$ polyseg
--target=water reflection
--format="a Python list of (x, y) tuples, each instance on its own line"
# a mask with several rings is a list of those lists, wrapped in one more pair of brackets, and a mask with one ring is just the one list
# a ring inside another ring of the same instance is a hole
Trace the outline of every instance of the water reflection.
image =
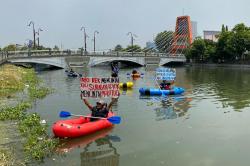
[[(113, 137), (106, 136), (106, 137), (98, 139), (94, 142), (89, 144), (85, 147), (83, 152), (80, 154), (81, 158), (81, 166), (118, 166), (119, 164), (119, 159), (120, 155), (117, 152), (116, 148), (112, 146), (111, 139), (109, 139)], [(115, 138), (116, 142), (117, 140), (120, 141), (119, 137), (116, 136)], [(91, 148), (94, 148), (94, 150), (91, 150)]]
[(133, 96), (133, 89), (120, 89), (119, 91), (121, 96), (122, 95)]
[(157, 121), (169, 119), (175, 119), (181, 117), (182, 117), (186, 114), (188, 110), (191, 106), (190, 105), (191, 98), (183, 97), (172, 97), (174, 98), (170, 98), (167, 100), (162, 100), (160, 105), (162, 106), (154, 109), (156, 113), (156, 119)]
[(113, 128), (108, 128), (87, 136), (82, 137), (78, 138), (68, 139), (64, 139), (60, 140), (60, 145), (57, 149), (57, 152), (64, 154), (70, 152), (75, 149), (83, 149), (84, 151), (80, 153), (81, 165), (84, 166), (101, 166), (99, 165), (106, 166), (118, 166), (119, 164), (119, 155), (115, 147), (113, 147), (112, 142), (120, 142), (121, 138), (116, 135), (111, 135), (110, 132), (111, 134)]
[(190, 102), (192, 99), (188, 97), (183, 96), (167, 97), (145, 97), (141, 96), (140, 99), (147, 100), (147, 106), (152, 106), (156, 107), (154, 110), (156, 114), (156, 121), (158, 121), (170, 119), (174, 119), (185, 116), (188, 111), (189, 108), (191, 107)]
[[(240, 111), (245, 108), (250, 106), (250, 85), (249, 87), (250, 79), (250, 69), (236, 69), (232, 70), (231, 68), (227, 68), (211, 67), (212, 68), (204, 67), (191, 67), (186, 69), (186, 79), (193, 83), (193, 87), (206, 87), (204, 92), (204, 88), (195, 88), (194, 93), (200, 94), (206, 97), (210, 97), (215, 99), (214, 103), (220, 102), (223, 108), (232, 107), (236, 111)], [(199, 89), (203, 89), (202, 93)]]

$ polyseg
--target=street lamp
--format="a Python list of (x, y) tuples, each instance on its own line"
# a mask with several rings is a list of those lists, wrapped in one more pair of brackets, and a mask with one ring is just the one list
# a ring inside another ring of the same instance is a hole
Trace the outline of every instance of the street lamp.
[(130, 35), (131, 39), (131, 44), (132, 54), (133, 56), (133, 50), (134, 52), (133, 48), (133, 44), (135, 39), (134, 38), (138, 36), (132, 33), (133, 32), (129, 32), (128, 31), (127, 36)]
[(38, 48), (40, 46), (39, 43), (39, 32), (43, 31), (40, 27), (36, 33), (38, 36), (37, 41), (38, 39)]
[(94, 53), (95, 51), (96, 40), (95, 37), (96, 39), (96, 34), (100, 34), (99, 33), (98, 31), (94, 31)]
[(81, 29), (79, 30), (84, 31), (84, 46), (85, 54), (87, 51), (87, 47), (86, 38), (88, 37), (86, 33), (86, 28), (85, 27), (81, 27)]
[(133, 39), (137, 37), (138, 36), (132, 33), (133, 32), (129, 32), (128, 31), (127, 36), (130, 35), (131, 39), (131, 45), (133, 48), (133, 44), (135, 39)]
[(31, 26), (32, 23), (33, 31), (33, 36), (34, 48), (36, 47), (35, 36), (36, 38), (35, 27), (34, 28), (35, 25), (33, 21), (29, 21), (31, 22), (27, 25), (30, 26)]

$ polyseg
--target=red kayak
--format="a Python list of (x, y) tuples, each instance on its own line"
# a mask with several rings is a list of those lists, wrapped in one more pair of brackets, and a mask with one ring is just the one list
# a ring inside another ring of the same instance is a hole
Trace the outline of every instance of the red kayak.
[(57, 147), (56, 151), (62, 153), (68, 152), (76, 148), (83, 148), (89, 144), (101, 138), (103, 138), (105, 137), (112, 131), (113, 127), (109, 128), (107, 128), (96, 132), (88, 135), (86, 136), (75, 138), (64, 139), (60, 140), (60, 146)]
[[(64, 120), (57, 121), (57, 122), (53, 124), (52, 128), (53, 132), (56, 137), (65, 138), (65, 137), (72, 138), (83, 136), (90, 134), (103, 129), (106, 128), (112, 127), (113, 125), (112, 123), (105, 119), (101, 119), (93, 122), (90, 122), (90, 118), (84, 117), (79, 117), (79, 118)], [(110, 112), (109, 111), (108, 118), (114, 116), (114, 113)]]

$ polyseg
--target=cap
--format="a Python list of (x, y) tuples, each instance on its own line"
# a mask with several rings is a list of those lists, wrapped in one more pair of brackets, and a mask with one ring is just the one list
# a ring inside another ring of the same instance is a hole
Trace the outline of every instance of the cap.
[(102, 105), (105, 103), (103, 100), (99, 100), (99, 101), (95, 103), (99, 104), (98, 103)]

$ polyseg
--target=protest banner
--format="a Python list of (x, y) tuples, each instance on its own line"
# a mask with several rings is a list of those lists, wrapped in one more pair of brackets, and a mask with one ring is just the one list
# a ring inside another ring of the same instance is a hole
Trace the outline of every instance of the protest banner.
[(165, 68), (157, 68), (156, 71), (156, 80), (163, 80), (170, 81), (174, 81), (176, 77), (176, 71), (175, 69)]
[(119, 95), (119, 78), (112, 78), (114, 77), (107, 78), (89, 77), (82, 77), (80, 80), (80, 85), (82, 96), (82, 97), (87, 98), (109, 98), (107, 97), (117, 98)]

